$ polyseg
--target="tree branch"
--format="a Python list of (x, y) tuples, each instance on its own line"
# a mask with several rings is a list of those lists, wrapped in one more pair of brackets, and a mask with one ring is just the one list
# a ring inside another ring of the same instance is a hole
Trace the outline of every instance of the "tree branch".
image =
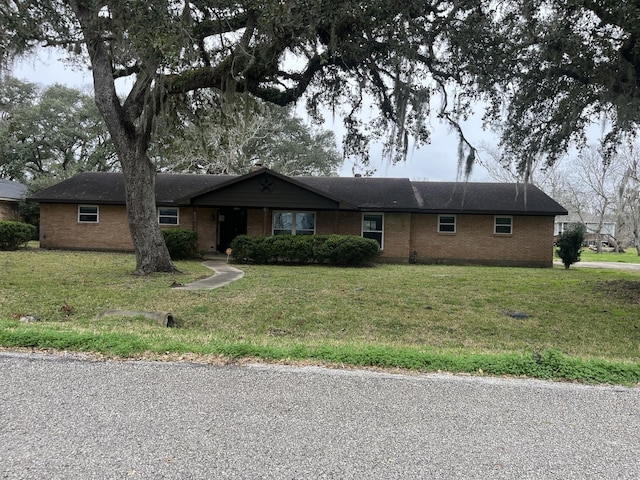
[(141, 70), (138, 64), (130, 66), (121, 68), (117, 68), (113, 70), (113, 74), (112, 75), (114, 79), (124, 78), (134, 74), (138, 74)]

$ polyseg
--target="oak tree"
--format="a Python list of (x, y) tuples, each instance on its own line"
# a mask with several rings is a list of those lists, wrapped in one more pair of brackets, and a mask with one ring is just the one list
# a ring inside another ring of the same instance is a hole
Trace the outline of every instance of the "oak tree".
[(84, 171), (109, 171), (117, 167), (117, 160), (104, 122), (93, 101), (93, 97), (78, 90), (61, 85), (53, 85), (43, 89), (35, 84), (10, 77), (0, 78), (0, 177), (12, 178), (31, 184), (35, 182), (42, 187)]
[(501, 128), (501, 146), (507, 157), (513, 159), (524, 169), (536, 159), (544, 157), (550, 165), (574, 146), (585, 147), (600, 130), (603, 150), (607, 157), (614, 152), (624, 137), (636, 135), (640, 116), (640, 8), (635, 0), (597, 0), (577, 1), (555, 0), (514, 0), (507, 2), (492, 2), (493, 33), (487, 38), (484, 49), (480, 50), (474, 45), (461, 45), (463, 59), (475, 54), (476, 61), (470, 64), (473, 71), (472, 78), (478, 92), (482, 92), (488, 105), (486, 120)]
[(335, 175), (343, 162), (343, 156), (338, 152), (334, 132), (308, 125), (296, 115), (291, 107), (282, 107), (247, 97), (238, 98), (232, 103), (226, 102), (219, 104), (216, 98), (205, 91), (199, 94), (197, 99), (179, 105), (167, 126), (153, 144), (150, 153), (158, 169), (167, 172), (243, 175), (249, 172), (254, 166), (259, 164), (285, 175)]
[[(369, 141), (385, 137), (385, 153), (391, 159), (403, 159), (413, 139), (418, 144), (429, 141), (429, 116), (431, 109), (461, 134), (461, 155), (473, 161), (475, 152), (463, 136), (457, 121), (470, 113), (472, 102), (478, 98), (470, 62), (475, 62), (477, 52), (469, 52), (468, 47), (490, 52), (494, 41), (488, 30), (494, 26), (493, 4), (467, 0), (222, 0), (166, 1), (158, 0), (6, 0), (0, 1), (0, 54), (6, 62), (39, 47), (65, 47), (72, 58), (91, 67), (96, 102), (108, 128), (125, 177), (128, 221), (136, 253), (136, 274), (174, 270), (156, 220), (155, 191), (156, 169), (147, 152), (163, 112), (174, 108), (173, 101), (198, 89), (212, 89), (222, 99), (247, 94), (278, 105), (289, 105), (305, 95), (309, 112), (317, 115), (321, 106), (344, 116), (346, 130), (345, 154), (366, 154)], [(131, 78), (129, 92), (121, 100), (116, 89), (116, 79)], [(456, 96), (450, 86), (455, 85), (470, 93), (466, 96)]]

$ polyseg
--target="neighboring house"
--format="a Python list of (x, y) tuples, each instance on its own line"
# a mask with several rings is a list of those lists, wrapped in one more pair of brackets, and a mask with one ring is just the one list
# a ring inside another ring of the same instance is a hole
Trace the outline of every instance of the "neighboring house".
[[(156, 184), (159, 224), (164, 227), (178, 227), (196, 231), (201, 252), (224, 252), (236, 235), (313, 234), (348, 234), (373, 238), (381, 244), (381, 260), (399, 262), (512, 265), (551, 267), (554, 216), (567, 214), (566, 210), (536, 187), (513, 184), (414, 182), (407, 179), (347, 177), (288, 177), (263, 168), (242, 176), (175, 174), (158, 174)], [(124, 180), (120, 173), (83, 173), (39, 192), (29, 199), (40, 203), (40, 244), (42, 248), (129, 250), (133, 248), (126, 218)]]
[(20, 220), (19, 209), (19, 203), (24, 200), (26, 193), (26, 186), (20, 183), (13, 181), (0, 178), (0, 221), (11, 220)]
[(598, 240), (598, 236), (600, 236), (600, 241), (606, 242), (614, 245), (616, 241), (616, 222), (611, 221), (607, 218), (603, 221), (601, 229), (599, 218), (595, 215), (586, 214), (584, 215), (579, 215), (575, 212), (570, 214), (556, 217), (554, 227), (554, 237), (556, 237), (568, 229), (572, 224), (581, 223), (585, 225), (586, 229), (585, 242), (589, 245), (595, 245)]

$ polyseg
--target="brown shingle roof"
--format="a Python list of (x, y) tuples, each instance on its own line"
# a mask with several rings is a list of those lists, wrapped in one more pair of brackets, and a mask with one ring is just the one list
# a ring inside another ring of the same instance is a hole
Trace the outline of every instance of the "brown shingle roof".
[(562, 215), (566, 210), (554, 200), (535, 186), (510, 183), (436, 182), (411, 182), (421, 210), (426, 211), (444, 213), (485, 213), (489, 212), (497, 214)]
[[(516, 184), (439, 182), (413, 182), (407, 179), (386, 178), (324, 177), (292, 177), (291, 181), (361, 210), (370, 211), (392, 211), (446, 213), (550, 215), (563, 215), (567, 213), (565, 209), (535, 186), (525, 186)], [(29, 199), (45, 203), (78, 203), (125, 204), (124, 181), (122, 173), (108, 173), (90, 172), (78, 175), (39, 192)], [(173, 174), (158, 174), (156, 184), (158, 205), (186, 205), (194, 196), (242, 181), (242, 177), (221, 175)]]
[(312, 187), (316, 190), (326, 192), (335, 198), (339, 198), (344, 202), (365, 210), (381, 210), (390, 211), (395, 210), (408, 211), (417, 210), (419, 206), (411, 187), (411, 183), (408, 179), (394, 178), (346, 177), (295, 177), (300, 183)]
[[(125, 195), (124, 178), (122, 173), (85, 172), (56, 184), (37, 193), (30, 197), (30, 200), (46, 203), (86, 203), (109, 204), (125, 204)], [(169, 174), (159, 173), (156, 178), (156, 202), (161, 205), (170, 205), (179, 203), (179, 199), (188, 198), (205, 189), (212, 188), (229, 180), (233, 176), (219, 175), (175, 174)]]

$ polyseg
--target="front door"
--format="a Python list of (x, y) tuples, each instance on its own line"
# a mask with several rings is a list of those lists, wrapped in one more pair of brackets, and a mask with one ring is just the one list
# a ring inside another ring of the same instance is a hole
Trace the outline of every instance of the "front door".
[(219, 234), (219, 243), (217, 247), (219, 252), (224, 253), (234, 238), (239, 235), (243, 235), (247, 233), (247, 208), (232, 207), (234, 208), (220, 208), (218, 216)]

